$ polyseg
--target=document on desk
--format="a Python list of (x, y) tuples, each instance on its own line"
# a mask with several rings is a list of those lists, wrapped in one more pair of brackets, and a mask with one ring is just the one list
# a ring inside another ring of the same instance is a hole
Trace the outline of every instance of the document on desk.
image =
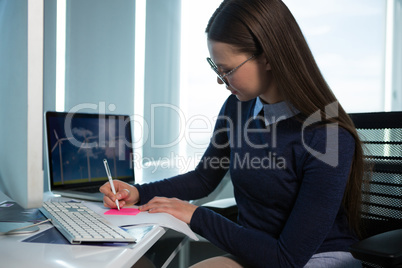
[(104, 207), (101, 203), (89, 202), (85, 202), (85, 204), (97, 213), (101, 215), (111, 223), (117, 226), (130, 226), (150, 224), (154, 225), (158, 225), (164, 227), (169, 228), (182, 233), (195, 240), (199, 240), (195, 233), (191, 230), (187, 224), (169, 214), (165, 213), (155, 213), (141, 212), (135, 215), (105, 215), (105, 212), (107, 212), (111, 209)]

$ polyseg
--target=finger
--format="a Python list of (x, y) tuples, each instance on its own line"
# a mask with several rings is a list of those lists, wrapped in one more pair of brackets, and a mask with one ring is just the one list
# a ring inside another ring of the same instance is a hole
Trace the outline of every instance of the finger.
[(116, 198), (117, 199), (116, 195), (112, 192), (111, 188), (110, 183), (105, 183), (104, 185), (100, 187), (99, 191), (104, 194), (104, 196), (109, 198), (112, 202), (115, 202)]
[(147, 204), (145, 208), (150, 212), (156, 213), (157, 212), (165, 212), (170, 213), (175, 210), (179, 209), (179, 205), (177, 201), (175, 199), (163, 198), (159, 198), (161, 199), (154, 200), (151, 202)]
[(155, 197), (146, 204), (138, 208), (142, 211), (147, 211), (151, 213), (156, 213), (163, 212), (167, 213), (172, 214), (178, 209), (179, 209), (180, 202), (181, 201), (175, 198)]
[(130, 191), (127, 189), (122, 189), (118, 191), (115, 196), (115, 200), (118, 200), (119, 204), (119, 208), (121, 208), (125, 206), (126, 205), (126, 201), (125, 201), (130, 195)]
[(106, 183), (100, 187), (99, 190), (102, 193), (107, 196), (110, 196), (112, 193), (113, 195), (110, 184), (108, 183)]
[(154, 203), (147, 205), (145, 208), (139, 209), (143, 211), (144, 210), (149, 212), (150, 213), (158, 213), (162, 212), (169, 213), (173, 210), (173, 208), (170, 204), (166, 203)]
[(110, 191), (111, 193), (111, 189), (109, 183), (106, 183), (102, 185), (99, 189), (99, 191), (105, 195), (107, 195)]
[(103, 203), (105, 207), (114, 208), (116, 207), (115, 201), (114, 203), (109, 197), (105, 195), (103, 198)]
[(163, 197), (153, 197), (148, 203), (143, 205), (139, 207), (139, 210), (145, 211), (150, 210), (156, 207), (161, 205), (162, 203), (166, 203), (168, 199)]
[(124, 189), (119, 190), (116, 195), (116, 197), (118, 200), (127, 199), (130, 197), (131, 193), (129, 189), (124, 188)]
[(120, 209), (124, 207), (126, 204), (127, 203), (123, 200), (121, 200), (120, 202), (119, 200), (119, 205)]

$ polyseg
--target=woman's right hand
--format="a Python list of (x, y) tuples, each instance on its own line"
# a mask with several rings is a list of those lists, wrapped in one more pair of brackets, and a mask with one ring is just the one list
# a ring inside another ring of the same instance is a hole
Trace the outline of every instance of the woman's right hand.
[(113, 180), (114, 186), (116, 191), (116, 195), (112, 192), (110, 183), (106, 182), (105, 184), (100, 187), (99, 191), (104, 194), (103, 201), (104, 199), (104, 206), (111, 208), (117, 208), (115, 201), (117, 199), (119, 202), (120, 209), (121, 208), (127, 205), (133, 205), (139, 202), (139, 193), (136, 187), (122, 181), (118, 180)]

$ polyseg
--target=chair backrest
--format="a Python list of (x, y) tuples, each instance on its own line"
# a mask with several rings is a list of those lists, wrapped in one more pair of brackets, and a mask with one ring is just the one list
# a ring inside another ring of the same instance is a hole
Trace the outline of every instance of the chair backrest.
[(364, 185), (362, 192), (362, 221), (364, 228), (362, 231), (364, 237), (370, 236), (387, 231), (402, 228), (402, 112), (380, 112), (378, 113), (359, 113), (349, 114), (355, 125), (362, 141), (365, 146), (364, 150), (365, 160), (373, 169), (366, 172), (368, 180)]

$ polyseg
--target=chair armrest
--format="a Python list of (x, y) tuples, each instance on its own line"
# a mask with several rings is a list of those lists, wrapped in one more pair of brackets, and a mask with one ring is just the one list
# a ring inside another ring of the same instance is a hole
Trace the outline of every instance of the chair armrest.
[(370, 237), (362, 240), (354, 244), (350, 247), (350, 251), (353, 256), (357, 259), (367, 262), (387, 267), (394, 266), (402, 264), (402, 229), (390, 231), (376, 235)]
[(228, 198), (224, 199), (221, 199), (209, 202), (202, 205), (202, 206), (212, 210), (221, 215), (235, 222), (237, 221), (238, 210), (236, 202), (234, 198)]

